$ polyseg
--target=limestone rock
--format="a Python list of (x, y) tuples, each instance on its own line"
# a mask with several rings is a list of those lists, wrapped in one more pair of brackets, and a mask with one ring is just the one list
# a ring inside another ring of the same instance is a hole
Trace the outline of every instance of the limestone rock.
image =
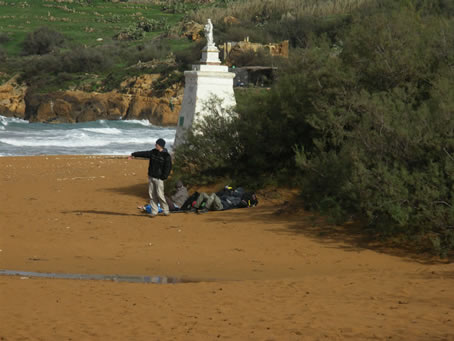
[(117, 34), (113, 37), (115, 40), (122, 41), (128, 41), (133, 40), (133, 38), (130, 33), (126, 32), (121, 32)]
[(17, 75), (5, 83), (0, 86), (0, 115), (4, 116), (13, 117), (24, 118), (25, 114), (25, 109), (26, 107), (25, 102), (26, 86), (19, 85), (17, 82)]
[(66, 122), (70, 123), (91, 121), (103, 119), (121, 119), (126, 113), (129, 106), (130, 96), (117, 93), (118, 92), (100, 93), (91, 93), (80, 91), (63, 91), (47, 94), (34, 94), (27, 97), (27, 111), (26, 118), (31, 122), (59, 123)]
[(182, 100), (182, 90), (181, 86), (173, 86), (165, 91), (164, 97), (159, 98), (141, 94), (142, 90), (146, 93), (145, 89), (137, 90), (137, 94), (125, 94), (114, 91), (106, 93), (94, 93), (79, 91), (63, 91), (47, 94), (31, 94), (26, 97), (27, 109), (25, 118), (32, 122), (61, 123), (68, 123), (94, 121), (102, 119), (114, 120), (119, 119), (148, 119), (152, 124), (159, 125), (176, 125)]
[(181, 95), (177, 97), (163, 98), (140, 96), (134, 96), (132, 100), (125, 119), (138, 119), (142, 120), (144, 119), (148, 120), (155, 125), (176, 125), (177, 122), (182, 100), (182, 96)]
[(184, 23), (182, 30), (182, 34), (185, 38), (186, 37), (192, 41), (196, 41), (201, 39), (202, 37), (202, 33), (204, 29), (204, 25), (197, 23), (193, 21), (189, 21), (189, 22)]
[(223, 22), (228, 25), (230, 25), (239, 24), (240, 23), (239, 19), (236, 18), (232, 16), (226, 16), (225, 18), (224, 16)]
[(66, 123), (83, 122), (104, 119), (112, 120), (117, 119), (147, 119), (155, 125), (176, 125), (183, 95), (182, 84), (175, 84), (161, 93), (161, 97), (153, 97), (153, 84), (159, 78), (161, 74), (143, 74), (123, 82), (120, 89), (105, 93), (88, 92), (76, 90), (59, 91), (45, 94), (35, 93), (18, 84), (15, 77), (0, 86), (0, 115), (21, 118), (34, 122), (57, 123)]
[(250, 42), (248, 37), (242, 41), (238, 42), (227, 42), (221, 47), (223, 58), (227, 65), (232, 65), (231, 61), (236, 59), (235, 58), (239, 55), (249, 50), (256, 52), (261, 49), (263, 49), (273, 56), (278, 56), (288, 58), (289, 54), (289, 41), (287, 40), (283, 41), (279, 43), (273, 43), (263, 44)]
[(131, 102), (125, 119), (149, 119), (152, 115), (153, 112), (156, 107), (156, 104), (151, 97), (141, 96), (134, 96)]
[(47, 101), (43, 101), (38, 107), (36, 116), (30, 121), (57, 123), (74, 123), (75, 119), (71, 115), (71, 104), (62, 99), (58, 98), (54, 101), (51, 97)]
[(176, 98), (160, 98), (156, 109), (153, 114), (153, 120), (161, 123), (158, 125), (176, 125), (181, 107), (182, 100), (182, 96)]
[(129, 78), (120, 84), (120, 90), (125, 93), (135, 95), (144, 96), (148, 96), (152, 95), (153, 84), (160, 76), (160, 74), (145, 74), (138, 76)]

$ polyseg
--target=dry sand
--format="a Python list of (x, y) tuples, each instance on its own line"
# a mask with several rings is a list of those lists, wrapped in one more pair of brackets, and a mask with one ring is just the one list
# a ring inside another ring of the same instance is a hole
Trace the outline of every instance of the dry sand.
[(0, 276), (0, 340), (390, 340), (454, 340), (454, 265), (449, 262), (382, 251), (364, 246), (357, 238), (344, 233), (329, 233), (335, 229), (307, 213), (276, 214), (277, 201), (262, 197), (259, 207), (198, 215), (181, 213), (151, 219), (135, 208), (147, 200), (146, 177), (147, 161), (93, 156), (34, 157), (0, 158), (0, 269), (62, 273), (172, 276), (197, 281), (193, 283), (167, 284), (126, 283), (106, 281), (23, 278), (16, 276)]

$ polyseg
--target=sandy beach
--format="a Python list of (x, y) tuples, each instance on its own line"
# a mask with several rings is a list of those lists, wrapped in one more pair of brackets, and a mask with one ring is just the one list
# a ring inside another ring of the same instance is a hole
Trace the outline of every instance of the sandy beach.
[(201, 214), (180, 213), (151, 219), (136, 208), (147, 201), (147, 161), (103, 156), (41, 156), (37, 157), (0, 157), (0, 269), (54, 273), (147, 276), (169, 276), (189, 283), (159, 284), (106, 281), (34, 278), (25, 276), (0, 276), (0, 340), (454, 340), (454, 264), (443, 260), (365, 245), (358, 237), (344, 233), (310, 213), (298, 210), (292, 213), (281, 209), (282, 195), (262, 192), (259, 207)]

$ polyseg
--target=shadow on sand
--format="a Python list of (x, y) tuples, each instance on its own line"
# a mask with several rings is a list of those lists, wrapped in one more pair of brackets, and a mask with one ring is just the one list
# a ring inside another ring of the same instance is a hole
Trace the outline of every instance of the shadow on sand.
[(86, 214), (91, 214), (108, 215), (121, 216), (125, 216), (144, 217), (149, 218), (149, 215), (141, 213), (137, 214), (124, 213), (118, 212), (107, 211), (89, 210), (75, 210), (71, 211), (61, 211), (61, 213), (66, 214), (73, 214), (77, 215)]
[(275, 225), (272, 227), (266, 227), (263, 229), (277, 234), (294, 235), (302, 235), (323, 244), (327, 247), (341, 249), (348, 252), (358, 252), (369, 250), (402, 258), (408, 261), (416, 262), (427, 265), (436, 264), (446, 264), (453, 261), (453, 255), (449, 255), (449, 258), (442, 259), (427, 252), (423, 252), (411, 245), (399, 244), (383, 240), (378, 240), (371, 235), (367, 233), (362, 225), (358, 223), (349, 223), (342, 225), (331, 224), (322, 217), (314, 213), (302, 210), (289, 210), (280, 205), (278, 206), (259, 206), (255, 208), (234, 210), (228, 211), (229, 216), (227, 220), (225, 215), (220, 215), (216, 216), (216, 211), (209, 215), (209, 219), (215, 222), (223, 223), (230, 222), (243, 222), (260, 221), (264, 226)]
[(146, 183), (138, 183), (140, 184), (135, 184), (130, 186), (107, 188), (101, 190), (103, 191), (107, 191), (115, 193), (122, 195), (126, 195), (138, 198), (147, 200), (149, 199), (148, 192), (148, 184)]

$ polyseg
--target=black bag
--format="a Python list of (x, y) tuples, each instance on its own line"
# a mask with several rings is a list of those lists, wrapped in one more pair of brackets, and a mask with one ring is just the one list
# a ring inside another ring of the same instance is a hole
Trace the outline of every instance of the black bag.
[(253, 207), (258, 205), (258, 200), (256, 194), (253, 192), (246, 192), (242, 195), (241, 200), (241, 201), (238, 207), (244, 208), (247, 207)]
[(180, 210), (190, 210), (192, 207), (193, 202), (197, 200), (200, 194), (197, 191), (190, 196), (186, 200), (180, 208)]

